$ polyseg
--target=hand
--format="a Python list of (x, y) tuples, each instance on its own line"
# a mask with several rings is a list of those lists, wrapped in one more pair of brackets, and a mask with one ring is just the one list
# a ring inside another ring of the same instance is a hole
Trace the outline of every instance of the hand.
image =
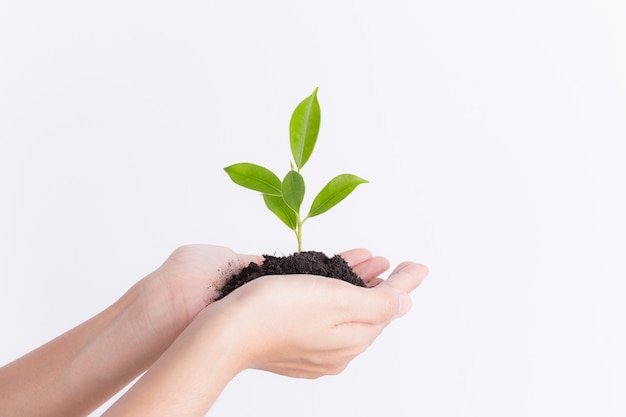
[(353, 266), (372, 288), (360, 288), (339, 280), (308, 275), (290, 275), (261, 277), (236, 290), (227, 297), (213, 304), (207, 311), (207, 315), (214, 315), (218, 309), (223, 316), (235, 321), (237, 332), (241, 339), (236, 344), (237, 356), (241, 359), (240, 368), (254, 368), (294, 377), (312, 378), (341, 372), (354, 357), (363, 352), (392, 320), (406, 313), (411, 305), (408, 293), (418, 286), (427, 274), (426, 266), (408, 262), (399, 265), (386, 281), (375, 276), (379, 271), (387, 269), (388, 262), (383, 258), (371, 258), (366, 251), (359, 250), (347, 252), (343, 255), (357, 264)]
[(174, 321), (182, 331), (200, 311), (216, 298), (219, 290), (230, 276), (237, 273), (251, 262), (261, 263), (263, 258), (259, 256), (238, 254), (227, 248), (219, 246), (198, 244), (181, 246), (174, 251), (158, 269), (138, 283), (144, 292), (167, 308), (163, 314), (169, 314)]

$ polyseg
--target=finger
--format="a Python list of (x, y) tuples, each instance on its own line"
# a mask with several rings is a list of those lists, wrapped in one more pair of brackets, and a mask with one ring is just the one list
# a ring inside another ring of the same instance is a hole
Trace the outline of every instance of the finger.
[(369, 286), (370, 281), (374, 280), (387, 270), (389, 269), (390, 265), (389, 261), (383, 257), (377, 256), (369, 259), (356, 265), (352, 268), (357, 275), (362, 278), (365, 283)]
[(364, 262), (372, 257), (372, 255), (370, 251), (366, 249), (362, 248), (352, 249), (347, 251), (341, 252), (340, 255), (348, 264), (352, 268), (361, 263)]
[(381, 285), (386, 285), (408, 294), (420, 285), (429, 272), (428, 268), (424, 265), (411, 262), (404, 262), (397, 266), (388, 279), (384, 281)]
[(401, 309), (406, 302), (408, 295), (392, 287), (380, 285), (374, 289), (357, 287), (347, 284), (330, 295), (332, 305), (341, 311), (340, 320), (337, 324), (355, 323), (376, 324), (374, 325), (384, 324), (404, 313)]
[[(397, 266), (387, 280), (384, 280), (377, 285), (375, 289), (370, 291), (375, 292), (381, 290), (386, 291), (390, 291), (397, 296), (397, 308), (392, 318), (398, 318), (404, 315), (411, 309), (412, 305), (411, 299), (408, 293), (417, 288), (428, 274), (428, 268), (424, 265), (411, 262), (404, 262)], [(383, 314), (388, 313), (388, 311), (381, 313)]]

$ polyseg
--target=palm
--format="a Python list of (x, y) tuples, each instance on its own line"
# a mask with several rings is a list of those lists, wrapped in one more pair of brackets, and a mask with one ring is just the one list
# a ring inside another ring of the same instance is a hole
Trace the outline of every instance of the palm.
[(184, 314), (187, 322), (190, 322), (197, 313), (213, 301), (228, 278), (239, 271), (251, 262), (259, 262), (263, 259), (258, 256), (237, 254), (228, 248), (210, 245), (186, 245), (175, 250), (158, 270), (162, 288), (169, 292), (169, 296), (177, 313)]

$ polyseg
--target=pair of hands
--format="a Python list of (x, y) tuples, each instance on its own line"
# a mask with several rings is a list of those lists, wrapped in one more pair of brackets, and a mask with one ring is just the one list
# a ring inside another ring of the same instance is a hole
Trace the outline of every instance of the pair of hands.
[(188, 245), (177, 249), (160, 268), (141, 282), (151, 292), (160, 292), (168, 302), (174, 321), (181, 331), (211, 334), (206, 329), (219, 317), (231, 323), (239, 340), (236, 344), (237, 367), (261, 369), (288, 376), (312, 378), (341, 372), (354, 357), (363, 352), (392, 320), (405, 314), (412, 307), (408, 294), (420, 284), (429, 271), (425, 266), (409, 262), (401, 263), (385, 281), (378, 276), (389, 268), (389, 262), (384, 257), (374, 257), (366, 249), (354, 249), (340, 254), (370, 288), (360, 288), (339, 280), (305, 275), (269, 276), (259, 278), (238, 289), (223, 299), (213, 303), (218, 291), (230, 276), (251, 262), (262, 262), (262, 257), (238, 254), (227, 248), (207, 245)]
[(361, 288), (336, 279), (305, 275), (267, 276), (259, 278), (239, 288), (221, 300), (213, 302), (226, 280), (251, 262), (263, 262), (261, 257), (238, 254), (226, 248), (206, 245), (192, 245), (179, 248), (156, 270), (141, 280), (114, 303), (93, 317), (31, 352), (0, 368), (0, 415), (80, 416), (88, 414), (142, 373), (136, 383), (104, 414), (108, 417), (143, 417), (173, 415), (188, 417), (203, 416), (229, 381), (240, 371), (250, 368), (261, 369), (288, 376), (312, 378), (341, 372), (353, 358), (367, 348), (390, 321), (406, 313), (412, 305), (408, 293), (420, 284), (427, 273), (426, 267), (409, 262), (399, 265), (385, 281), (378, 277), (389, 267), (389, 262), (362, 249), (347, 251), (341, 255), (370, 288)]

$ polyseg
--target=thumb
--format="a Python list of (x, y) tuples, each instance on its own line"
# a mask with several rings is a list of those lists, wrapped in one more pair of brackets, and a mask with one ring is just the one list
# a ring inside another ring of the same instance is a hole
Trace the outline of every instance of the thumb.
[[(404, 262), (395, 269), (388, 279), (373, 288), (343, 287), (347, 292), (343, 293), (343, 299), (339, 304), (343, 306), (345, 314), (344, 319), (348, 322), (359, 323), (381, 324), (402, 316), (411, 309), (411, 300), (408, 293), (419, 286), (428, 273), (428, 267), (411, 262)], [(335, 296), (340, 294), (336, 291)]]
[(418, 287), (427, 275), (429, 271), (427, 267), (424, 265), (411, 262), (403, 262), (397, 266), (388, 279), (382, 282), (379, 286), (382, 285), (389, 286), (407, 294), (409, 293)]
[(424, 265), (411, 262), (404, 262), (397, 266), (387, 280), (380, 283), (374, 290), (386, 290), (396, 294), (398, 302), (397, 309), (393, 314), (392, 319), (398, 318), (406, 314), (411, 309), (412, 305), (411, 299), (408, 293), (417, 288), (428, 274), (428, 268)]
[(392, 287), (381, 284), (373, 288), (363, 288), (355, 287), (346, 289), (349, 291), (343, 301), (338, 304), (343, 308), (342, 323), (357, 323), (378, 325), (387, 323), (394, 319), (403, 315), (410, 309), (411, 303), (409, 295)]

